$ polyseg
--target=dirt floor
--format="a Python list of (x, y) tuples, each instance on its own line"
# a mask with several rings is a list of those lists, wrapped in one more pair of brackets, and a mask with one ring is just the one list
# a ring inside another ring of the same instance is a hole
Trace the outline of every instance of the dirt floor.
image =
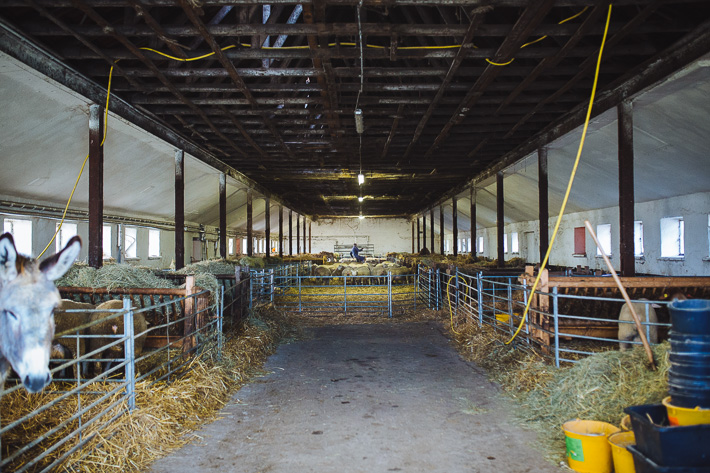
[(241, 389), (221, 413), (221, 418), (197, 432), (198, 440), (169, 456), (154, 463), (150, 472), (334, 472), (550, 472), (561, 470), (541, 457), (534, 445), (535, 434), (520, 429), (509, 417), (511, 407), (481, 369), (460, 359), (437, 322), (402, 324), (348, 325), (307, 328), (304, 340), (281, 346), (265, 365), (266, 375)]

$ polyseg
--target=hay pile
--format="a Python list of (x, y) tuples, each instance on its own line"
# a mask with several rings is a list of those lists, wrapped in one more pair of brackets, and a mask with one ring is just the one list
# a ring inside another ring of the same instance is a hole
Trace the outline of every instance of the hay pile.
[[(180, 447), (192, 439), (190, 432), (214, 418), (235, 391), (256, 374), (268, 355), (274, 351), (278, 343), (291, 333), (286, 319), (273, 309), (264, 309), (258, 316), (248, 319), (243, 332), (225, 341), (222, 358), (217, 360), (215, 351), (208, 351), (191, 362), (174, 382), (151, 385), (146, 381), (137, 384), (136, 411), (122, 415), (107, 427), (101, 428), (102, 422), (95, 422), (84, 434), (84, 438), (93, 437), (88, 446), (65, 459), (57, 471), (86, 472), (142, 471), (152, 461)], [(3, 439), (3, 448), (13, 451), (28, 444), (42, 432), (46, 431), (78, 411), (77, 396), (72, 396), (8, 433)], [(2, 397), (0, 408), (3, 413), (3, 422), (8, 423), (57, 397), (61, 386), (52, 383), (51, 388), (40, 394), (29, 395), (22, 389)], [(32, 458), (66, 436), (69, 431), (77, 426), (75, 421), (52, 436), (52, 440), (37, 446), (16, 463), (9, 465), (8, 471), (13, 471)], [(72, 448), (77, 440), (72, 439), (58, 449), (43, 465), (47, 466), (50, 462)], [(96, 383), (91, 386), (91, 392), (106, 392), (116, 386)], [(105, 418), (127, 411), (125, 402), (120, 402)]]
[(611, 350), (586, 357), (570, 367), (556, 368), (539, 355), (531, 351), (502, 343), (508, 339), (485, 324), (481, 329), (475, 323), (456, 328), (460, 334), (453, 335), (463, 356), (485, 368), (493, 380), (498, 381), (517, 407), (515, 416), (524, 424), (540, 432), (540, 443), (549, 459), (558, 462), (564, 460), (565, 446), (561, 425), (568, 420), (576, 418), (608, 422), (617, 425), (624, 415), (623, 409), (628, 406), (660, 402), (667, 394), (668, 359), (669, 343), (665, 342), (653, 348), (658, 370), (648, 371), (645, 353), (641, 346), (629, 352)]
[(243, 266), (247, 266), (253, 269), (261, 269), (265, 268), (265, 261), (263, 258), (257, 257), (244, 256), (239, 259), (239, 264)]
[(68, 272), (61, 278), (55, 281), (57, 287), (62, 287), (66, 286), (75, 287), (106, 288), (110, 290), (117, 288), (176, 288), (172, 282), (156, 275), (153, 270), (134, 266), (127, 264), (111, 264), (105, 265), (98, 269), (89, 266), (84, 263), (74, 263)]
[(234, 275), (236, 263), (232, 261), (223, 259), (210, 260), (202, 261), (190, 264), (175, 272), (177, 274), (186, 274), (209, 273), (215, 275)]

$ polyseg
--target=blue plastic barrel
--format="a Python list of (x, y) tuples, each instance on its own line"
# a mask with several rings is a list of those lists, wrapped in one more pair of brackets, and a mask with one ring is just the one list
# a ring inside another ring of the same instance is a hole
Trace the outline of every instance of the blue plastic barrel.
[(673, 301), (668, 306), (671, 317), (672, 328), (670, 334), (671, 352), (670, 350), (669, 391), (674, 405), (687, 408), (693, 408), (697, 406), (705, 409), (710, 407), (710, 300), (698, 299), (693, 300)]

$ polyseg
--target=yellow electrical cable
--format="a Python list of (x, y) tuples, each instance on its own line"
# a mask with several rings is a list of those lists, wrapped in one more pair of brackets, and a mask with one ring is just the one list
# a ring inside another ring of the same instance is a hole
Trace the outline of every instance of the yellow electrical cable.
[(504, 66), (508, 65), (514, 61), (515, 59), (516, 58), (512, 58), (511, 60), (504, 63), (498, 63), (494, 62), (487, 58), (484, 59), (490, 64), (496, 66)]
[(526, 320), (531, 303), (543, 272), (549, 259), (554, 242), (562, 219), (575, 177), (584, 144), (593, 106), (600, 69), (601, 61), (611, 17), (612, 5), (609, 4), (607, 19), (599, 52), (597, 62), (591, 94), (579, 147), (563, 201), (560, 210), (548, 248), (536, 278), (533, 285), (519, 326), (511, 338), (505, 344), (510, 344), (520, 332)]

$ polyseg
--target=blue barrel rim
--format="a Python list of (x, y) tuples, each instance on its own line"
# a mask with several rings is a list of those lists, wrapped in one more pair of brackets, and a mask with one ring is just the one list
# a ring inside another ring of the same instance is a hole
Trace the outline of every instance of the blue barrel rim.
[(668, 305), (669, 310), (673, 311), (674, 310), (685, 312), (697, 312), (710, 311), (710, 299), (688, 299), (686, 300), (675, 300), (671, 301)]

